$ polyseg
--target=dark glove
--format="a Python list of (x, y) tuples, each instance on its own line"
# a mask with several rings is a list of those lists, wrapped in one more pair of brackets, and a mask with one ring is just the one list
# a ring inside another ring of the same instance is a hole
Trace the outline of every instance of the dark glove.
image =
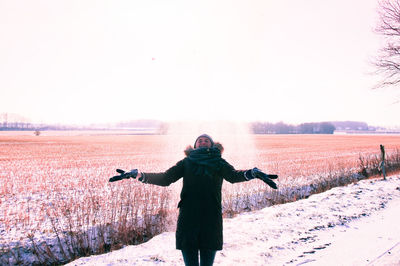
[(277, 179), (278, 177), (278, 175), (272, 175), (266, 174), (257, 168), (256, 167), (252, 169), (247, 171), (246, 172), (245, 174), (247, 179), (250, 180), (256, 178), (260, 179), (274, 189), (277, 189), (277, 186), (275, 182), (270, 179)]
[(137, 169), (133, 169), (129, 172), (125, 172), (125, 171), (120, 169), (116, 169), (116, 171), (121, 175), (114, 176), (109, 179), (109, 182), (113, 182), (118, 181), (123, 179), (136, 178), (138, 174), (138, 170)]

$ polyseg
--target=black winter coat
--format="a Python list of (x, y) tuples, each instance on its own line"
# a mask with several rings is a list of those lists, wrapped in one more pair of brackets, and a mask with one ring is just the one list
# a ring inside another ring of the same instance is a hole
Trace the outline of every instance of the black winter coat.
[[(223, 243), (223, 234), (221, 196), (221, 191), (223, 180), (224, 179), (231, 183), (247, 181), (242, 170), (235, 170), (233, 166), (221, 158), (221, 163), (219, 169), (215, 171), (210, 175), (199, 176), (195, 171), (196, 167), (195, 163), (187, 157), (162, 173), (144, 173), (145, 178), (144, 182), (161, 186), (167, 186), (183, 177), (183, 185), (178, 206), (179, 210), (179, 214), (176, 233), (176, 248), (181, 250), (190, 249), (202, 249), (221, 250)], [(188, 151), (184, 152), (188, 155)]]

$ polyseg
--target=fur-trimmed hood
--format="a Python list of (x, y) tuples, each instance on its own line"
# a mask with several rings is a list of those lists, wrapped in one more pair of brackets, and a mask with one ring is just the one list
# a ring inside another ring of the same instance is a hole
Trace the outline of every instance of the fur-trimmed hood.
[[(223, 153), (224, 149), (222, 144), (218, 142), (215, 142), (213, 146), (214, 147), (220, 150), (221, 154)], [(189, 147), (188, 145), (184, 151), (184, 153), (187, 157), (190, 153), (190, 152), (194, 150), (193, 146), (191, 145), (189, 145)]]

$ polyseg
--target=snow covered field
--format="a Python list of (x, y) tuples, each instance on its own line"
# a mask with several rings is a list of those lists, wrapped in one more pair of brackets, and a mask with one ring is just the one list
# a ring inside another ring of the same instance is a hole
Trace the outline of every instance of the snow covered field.
[[(374, 265), (400, 265), (400, 196), (400, 175), (390, 177), (385, 181), (378, 179), (365, 180), (347, 186), (334, 188), (324, 193), (313, 195), (306, 199), (295, 202), (269, 207), (258, 211), (243, 213), (232, 219), (224, 219), (224, 249), (216, 254), (215, 265)], [(184, 265), (179, 251), (175, 249), (175, 237), (174, 232), (166, 232), (141, 245), (124, 247), (123, 249), (101, 255), (81, 258), (66, 265)]]

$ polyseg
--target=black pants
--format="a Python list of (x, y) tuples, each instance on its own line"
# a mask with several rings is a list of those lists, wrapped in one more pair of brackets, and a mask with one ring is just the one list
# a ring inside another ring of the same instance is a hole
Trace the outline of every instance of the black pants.
[(213, 264), (216, 253), (216, 250), (200, 250), (200, 265), (199, 262), (199, 250), (182, 250), (183, 259), (186, 266), (212, 266)]

